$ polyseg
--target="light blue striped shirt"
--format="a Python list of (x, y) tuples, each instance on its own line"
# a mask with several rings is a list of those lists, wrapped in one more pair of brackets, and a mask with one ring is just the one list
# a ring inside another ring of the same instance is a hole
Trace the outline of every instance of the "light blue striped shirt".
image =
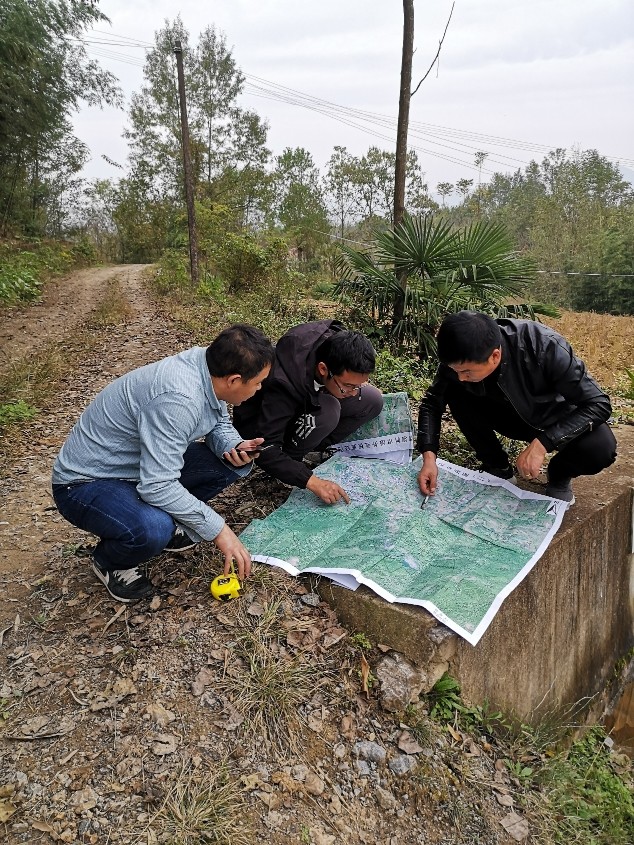
[[(224, 526), (224, 519), (207, 505), (188, 492), (179, 482), (185, 451), (192, 442), (204, 437), (209, 448), (219, 458), (243, 439), (232, 425), (225, 402), (216, 397), (205, 359), (205, 347), (195, 347), (181, 353), (137, 369), (117, 379), (100, 392), (82, 414), (59, 453), (53, 468), (53, 484), (67, 484), (98, 479), (124, 479), (136, 482), (139, 495), (146, 502), (170, 514), (196, 540), (215, 538)], [(252, 464), (234, 470), (240, 475), (247, 475)]]

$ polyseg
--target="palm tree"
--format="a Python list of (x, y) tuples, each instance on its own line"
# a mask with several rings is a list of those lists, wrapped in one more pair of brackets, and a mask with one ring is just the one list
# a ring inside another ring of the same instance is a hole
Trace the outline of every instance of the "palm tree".
[(435, 333), (445, 314), (462, 309), (476, 309), (499, 315), (506, 314), (533, 316), (533, 309), (524, 302), (516, 302), (535, 275), (534, 264), (516, 252), (508, 234), (501, 225), (488, 222), (476, 222), (462, 229), (454, 229), (446, 220), (435, 221), (432, 216), (411, 217), (406, 215), (400, 225), (376, 235), (373, 247), (366, 252), (343, 246), (339, 280), (334, 289), (339, 296), (355, 305), (371, 324), (368, 328), (370, 334), (389, 337), (398, 347), (414, 348), (422, 358), (435, 352)]

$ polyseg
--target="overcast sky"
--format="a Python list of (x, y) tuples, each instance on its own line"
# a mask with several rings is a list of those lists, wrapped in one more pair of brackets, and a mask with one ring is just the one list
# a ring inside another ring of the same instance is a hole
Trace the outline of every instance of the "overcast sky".
[[(416, 149), (432, 193), (437, 182), (479, 177), (473, 163), (476, 150), (490, 153), (482, 173), (483, 182), (492, 171), (513, 171), (555, 147), (593, 149), (634, 169), (634, 3), (630, 0), (457, 0), (438, 63), (411, 102), (410, 146)], [(362, 110), (393, 118), (397, 116), (403, 17), (402, 0), (212, 0), (101, 0), (100, 9), (112, 20), (87, 38), (119, 40), (131, 46), (88, 44), (89, 52), (118, 77), (127, 98), (142, 85), (143, 50), (126, 39), (152, 44), (155, 32), (180, 14), (193, 42), (209, 24), (221, 30), (248, 82), (240, 104), (257, 111), (269, 124), (268, 146), (277, 155), (286, 147), (305, 146), (322, 169), (336, 145), (346, 146), (352, 154), (361, 155), (372, 145), (394, 150), (393, 129), (347, 116), (363, 128), (351, 126), (310, 110), (256, 95), (253, 76), (350, 109)], [(125, 111), (86, 109), (75, 120), (76, 133), (93, 151), (86, 176), (117, 177), (121, 172), (104, 162), (102, 154), (124, 164), (128, 149), (121, 135), (126, 119)], [(415, 31), (414, 84), (425, 74), (434, 56), (451, 9), (451, 0), (415, 0)], [(491, 138), (512, 140), (510, 146), (492, 142)]]

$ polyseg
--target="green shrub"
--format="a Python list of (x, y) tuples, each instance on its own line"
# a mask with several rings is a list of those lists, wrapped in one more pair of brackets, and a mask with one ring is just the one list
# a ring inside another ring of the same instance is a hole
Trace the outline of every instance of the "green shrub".
[(90, 259), (84, 254), (80, 256), (76, 251), (76, 247), (60, 242), (42, 242), (35, 240), (27, 242), (0, 242), (0, 302), (12, 304), (34, 300), (39, 296), (42, 284), (49, 278), (63, 274), (79, 263), (87, 263)]
[(432, 365), (424, 364), (410, 357), (393, 355), (388, 349), (382, 349), (377, 353), (376, 370), (372, 378), (373, 383), (384, 392), (405, 392), (413, 399), (417, 400), (421, 399), (432, 378)]
[(0, 404), (0, 427), (1, 427), (30, 420), (39, 413), (36, 409), (21, 400), (13, 403)]
[(552, 831), (556, 843), (579, 843), (585, 845), (629, 845), (634, 839), (634, 801), (631, 778), (621, 777), (615, 770), (612, 757), (604, 742), (606, 733), (599, 727), (594, 727), (581, 739), (574, 742), (568, 750), (553, 757), (543, 768), (538, 779), (552, 813)]
[(154, 278), (154, 283), (159, 293), (165, 294), (171, 291), (186, 289), (190, 284), (190, 280), (189, 257), (185, 251), (176, 249), (170, 249), (164, 251), (158, 263), (159, 266)]

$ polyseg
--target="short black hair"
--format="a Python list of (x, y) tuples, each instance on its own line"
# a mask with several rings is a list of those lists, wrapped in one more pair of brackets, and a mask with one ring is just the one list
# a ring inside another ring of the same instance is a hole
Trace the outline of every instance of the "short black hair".
[(221, 332), (211, 344), (206, 348), (206, 362), (211, 376), (221, 377), (229, 375), (238, 374), (246, 381), (253, 378), (274, 361), (275, 353), (272, 343), (259, 329), (247, 324), (234, 324)]
[(346, 371), (363, 374), (373, 373), (375, 369), (376, 359), (375, 350), (367, 337), (360, 333), (344, 330), (334, 334), (323, 342), (317, 349), (316, 363), (323, 362), (334, 375), (339, 375)]
[(451, 364), (468, 362), (486, 363), (494, 350), (501, 346), (501, 332), (499, 326), (493, 318), (481, 312), (463, 310), (449, 315), (444, 318), (437, 335), (437, 347), (439, 360), (445, 364)]

